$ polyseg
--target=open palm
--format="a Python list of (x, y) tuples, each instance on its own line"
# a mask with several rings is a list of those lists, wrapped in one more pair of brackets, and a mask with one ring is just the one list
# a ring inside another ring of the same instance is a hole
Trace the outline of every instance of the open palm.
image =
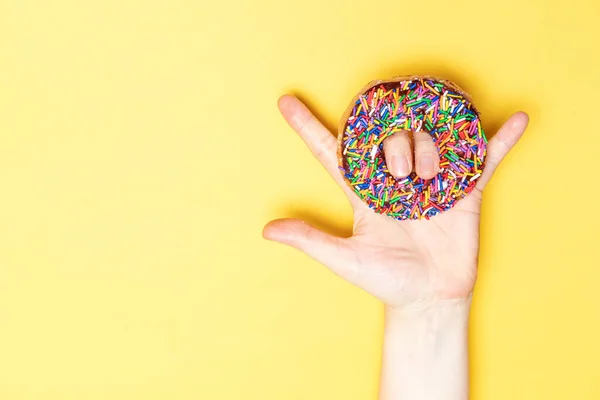
[(482, 191), (500, 162), (523, 134), (529, 120), (525, 113), (520, 112), (511, 116), (489, 143), (485, 169), (474, 191), (450, 210), (428, 220), (398, 221), (384, 215), (377, 214), (367, 207), (346, 185), (338, 168), (336, 152), (337, 141), (334, 137), (299, 100), (291, 96), (283, 96), (279, 101), (279, 107), (284, 118), (300, 136), (346, 194), (354, 210), (354, 226), (352, 238), (340, 238), (321, 231), (300, 220), (292, 219), (280, 219), (269, 222), (265, 227), (263, 234), (265, 238), (295, 247), (323, 264), (338, 275), (375, 296), (390, 306), (424, 305), (437, 299), (455, 299), (469, 297), (476, 281), (479, 241), (479, 228)]

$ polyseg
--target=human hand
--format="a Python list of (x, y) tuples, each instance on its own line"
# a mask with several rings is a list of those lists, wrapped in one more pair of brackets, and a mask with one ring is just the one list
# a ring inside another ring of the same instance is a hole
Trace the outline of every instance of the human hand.
[[(377, 214), (367, 207), (347, 185), (339, 171), (336, 152), (337, 140), (297, 98), (288, 95), (280, 98), (278, 105), (282, 114), (291, 127), (299, 134), (314, 155), (323, 165), (346, 194), (354, 210), (353, 236), (349, 238), (340, 238), (321, 231), (305, 222), (294, 219), (281, 219), (268, 222), (263, 231), (264, 237), (296, 248), (323, 264), (336, 274), (378, 298), (391, 308), (426, 308), (440, 300), (469, 299), (476, 281), (479, 243), (479, 229), (482, 192), (502, 160), (523, 134), (528, 123), (528, 116), (520, 111), (508, 119), (488, 144), (485, 169), (473, 192), (449, 210), (428, 220), (398, 221), (384, 215)], [(412, 152), (409, 138), (404, 134), (388, 137), (384, 144), (387, 165), (398, 178), (409, 174), (412, 169)], [(423, 133), (415, 138), (416, 172), (423, 178), (432, 178), (437, 172), (439, 157), (430, 136)], [(408, 163), (399, 164), (395, 155), (407, 156)]]

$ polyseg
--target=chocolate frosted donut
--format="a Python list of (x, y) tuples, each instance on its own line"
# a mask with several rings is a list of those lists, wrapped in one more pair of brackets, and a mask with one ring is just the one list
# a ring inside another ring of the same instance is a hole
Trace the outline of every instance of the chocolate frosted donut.
[[(372, 82), (354, 99), (341, 121), (338, 138), (338, 159), (345, 181), (362, 200), (377, 213), (388, 215), (399, 220), (429, 218), (452, 207), (473, 190), (483, 170), (487, 144), (478, 113), (467, 94), (452, 82), (424, 76), (411, 76)], [(383, 142), (386, 137), (403, 130), (416, 132), (424, 131), (430, 134), (438, 150), (440, 158), (440, 171), (433, 179), (423, 180), (414, 173), (403, 179), (397, 179), (391, 175), (386, 165), (383, 150)]]

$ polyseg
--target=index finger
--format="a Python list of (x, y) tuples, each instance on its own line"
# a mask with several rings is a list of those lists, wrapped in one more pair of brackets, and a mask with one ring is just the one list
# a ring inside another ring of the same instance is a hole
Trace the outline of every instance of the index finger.
[(279, 99), (278, 104), (281, 113), (288, 124), (295, 130), (305, 143), (312, 153), (321, 163), (346, 194), (354, 205), (356, 201), (356, 196), (344, 181), (339, 169), (336, 150), (337, 146), (337, 140), (326, 127), (321, 124), (318, 120), (302, 102), (294, 96), (288, 95), (284, 95)]

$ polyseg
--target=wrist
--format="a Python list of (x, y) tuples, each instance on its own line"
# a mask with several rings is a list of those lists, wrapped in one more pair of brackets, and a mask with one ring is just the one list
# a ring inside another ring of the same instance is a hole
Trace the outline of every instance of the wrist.
[(470, 294), (467, 298), (444, 299), (426, 299), (400, 306), (385, 305), (385, 314), (386, 324), (399, 324), (404, 325), (421, 321), (424, 323), (430, 322), (432, 328), (436, 327), (441, 329), (446, 325), (455, 325), (457, 321), (462, 321), (467, 322), (471, 304), (472, 297)]
[(380, 393), (380, 400), (464, 400), (468, 398), (468, 375), (467, 340), (468, 322), (471, 298), (462, 299), (437, 300), (421, 304), (414, 304), (409, 307), (386, 307), (386, 313), (382, 379)]

